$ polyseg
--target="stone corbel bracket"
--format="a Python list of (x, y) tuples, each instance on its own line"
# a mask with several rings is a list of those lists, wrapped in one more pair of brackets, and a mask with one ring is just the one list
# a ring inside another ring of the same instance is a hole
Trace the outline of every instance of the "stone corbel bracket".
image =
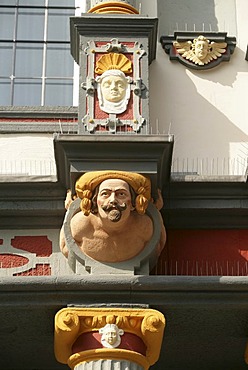
[(134, 275), (136, 274), (149, 275), (149, 271), (153, 268), (156, 263), (158, 258), (157, 245), (158, 245), (161, 233), (161, 225), (159, 212), (153, 204), (149, 202), (147, 213), (152, 220), (154, 228), (152, 237), (141, 252), (136, 256), (126, 261), (113, 263), (102, 263), (89, 257), (81, 251), (71, 234), (70, 222), (74, 214), (80, 211), (80, 200), (78, 197), (70, 206), (66, 214), (63, 226), (64, 228), (66, 243), (69, 251), (68, 260), (68, 264), (74, 273), (85, 275), (94, 274), (128, 274)]
[[(170, 58), (170, 60), (174, 60), (178, 61), (185, 66), (191, 69), (200, 70), (207, 70), (215, 67), (224, 61), (229, 61), (230, 57), (233, 53), (236, 46), (236, 37), (228, 37), (226, 32), (198, 32), (176, 31), (173, 36), (161, 36), (160, 41), (163, 48)], [(206, 50), (204, 54), (198, 54), (197, 46), (201, 44), (205, 44)]]
[[(151, 309), (129, 308), (77, 308), (65, 308), (59, 311), (55, 317), (55, 327), (54, 342), (55, 356), (58, 362), (69, 365), (72, 370), (80, 364), (87, 362), (109, 359), (123, 361), (127, 360), (139, 365), (145, 370), (149, 369), (159, 358), (165, 325), (165, 318), (159, 311)], [(106, 348), (102, 345), (99, 330), (107, 324), (114, 324), (124, 331), (120, 345), (116, 348)]]

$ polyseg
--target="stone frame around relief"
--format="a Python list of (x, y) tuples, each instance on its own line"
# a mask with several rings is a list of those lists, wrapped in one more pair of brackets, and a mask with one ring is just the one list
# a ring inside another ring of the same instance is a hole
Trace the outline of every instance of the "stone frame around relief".
[[(145, 53), (140, 42), (127, 40), (120, 43), (118, 39), (114, 38), (109, 41), (95, 40), (88, 41), (85, 49), (87, 70), (86, 71), (86, 81), (81, 82), (81, 86), (86, 92), (86, 114), (82, 119), (83, 128), (80, 131), (92, 133), (96, 131), (111, 133), (121, 132), (128, 133), (138, 132), (145, 123), (145, 120), (141, 113), (141, 101), (143, 92), (146, 88), (141, 77), (141, 71), (140, 60)], [(131, 89), (131, 96), (127, 106), (127, 111), (129, 108), (129, 117), (127, 117), (126, 111), (122, 114), (110, 114), (103, 112), (102, 117), (97, 112), (98, 99), (97, 96), (97, 85), (95, 69), (97, 58), (109, 53), (120, 53), (126, 56), (132, 63), (132, 72), (130, 85)]]
[[(200, 70), (207, 70), (215, 67), (224, 61), (229, 61), (231, 56), (233, 53), (236, 46), (236, 37), (228, 37), (226, 32), (208, 32), (200, 31), (196, 32), (184, 31), (175, 31), (173, 36), (161, 36), (160, 42), (164, 50), (169, 56), (170, 60), (174, 60), (178, 61), (185, 66), (191, 69)], [(183, 54), (182, 52), (179, 52), (175, 46), (174, 47), (175, 43), (181, 44), (192, 43), (200, 36), (205, 37), (209, 41), (209, 45), (211, 48), (211, 43), (218, 44), (226, 44), (225, 48), (225, 52), (220, 52), (214, 53), (210, 61), (208, 61), (202, 65), (196, 64), (189, 56), (182, 56), (188, 53)]]

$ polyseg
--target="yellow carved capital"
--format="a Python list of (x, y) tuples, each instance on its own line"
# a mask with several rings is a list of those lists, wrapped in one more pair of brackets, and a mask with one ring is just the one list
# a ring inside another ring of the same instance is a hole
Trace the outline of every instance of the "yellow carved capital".
[[(55, 355), (58, 361), (62, 363), (68, 363), (71, 368), (81, 362), (100, 359), (118, 359), (123, 360), (128, 359), (137, 363), (147, 369), (158, 360), (165, 326), (165, 319), (161, 312), (151, 309), (93, 308), (64, 308), (57, 313), (55, 317)], [(107, 324), (115, 324), (126, 333), (133, 334), (142, 340), (146, 348), (145, 356), (139, 353), (120, 348), (99, 348), (92, 350), (87, 350), (77, 353), (73, 353), (72, 349), (75, 342), (79, 337), (86, 333), (98, 333), (100, 328), (104, 327)]]
[(61, 344), (65, 348), (67, 353), (70, 346), (74, 342), (78, 335), (80, 329), (80, 325), (79, 316), (74, 312), (70, 310), (65, 309), (60, 311), (56, 314), (55, 321), (55, 338), (54, 347), (56, 356), (59, 362), (65, 363), (64, 360), (65, 357), (63, 353), (60, 348)]

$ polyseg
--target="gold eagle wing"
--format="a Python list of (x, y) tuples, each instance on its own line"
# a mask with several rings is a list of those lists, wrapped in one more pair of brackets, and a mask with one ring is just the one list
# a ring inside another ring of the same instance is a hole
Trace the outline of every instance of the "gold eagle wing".
[(210, 50), (205, 59), (204, 58), (204, 63), (206, 64), (215, 59), (222, 56), (226, 51), (227, 43), (224, 42), (222, 43), (211, 42), (210, 45)]
[(178, 53), (188, 60), (192, 61), (197, 64), (204, 64), (199, 60), (195, 54), (192, 49), (192, 43), (191, 41), (181, 42), (174, 41), (173, 44)]

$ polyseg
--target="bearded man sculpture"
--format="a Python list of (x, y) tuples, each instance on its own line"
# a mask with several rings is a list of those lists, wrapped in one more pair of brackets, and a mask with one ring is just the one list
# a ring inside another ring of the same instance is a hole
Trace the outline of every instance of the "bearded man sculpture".
[[(146, 212), (148, 204), (151, 199), (151, 187), (150, 180), (142, 175), (137, 173), (118, 171), (96, 171), (83, 174), (76, 183), (76, 191), (77, 195), (81, 200), (80, 206), (81, 210), (72, 217), (70, 226), (72, 236), (82, 252), (93, 259), (102, 262), (116, 263), (129, 260), (141, 253), (150, 239), (152, 238), (154, 227), (153, 222)], [(157, 210), (161, 226), (161, 232), (160, 239), (156, 247), (158, 256), (164, 246), (166, 239), (166, 233), (160, 213)], [(68, 248), (66, 244), (64, 232), (62, 227), (60, 241), (60, 248), (64, 255), (68, 257)]]

